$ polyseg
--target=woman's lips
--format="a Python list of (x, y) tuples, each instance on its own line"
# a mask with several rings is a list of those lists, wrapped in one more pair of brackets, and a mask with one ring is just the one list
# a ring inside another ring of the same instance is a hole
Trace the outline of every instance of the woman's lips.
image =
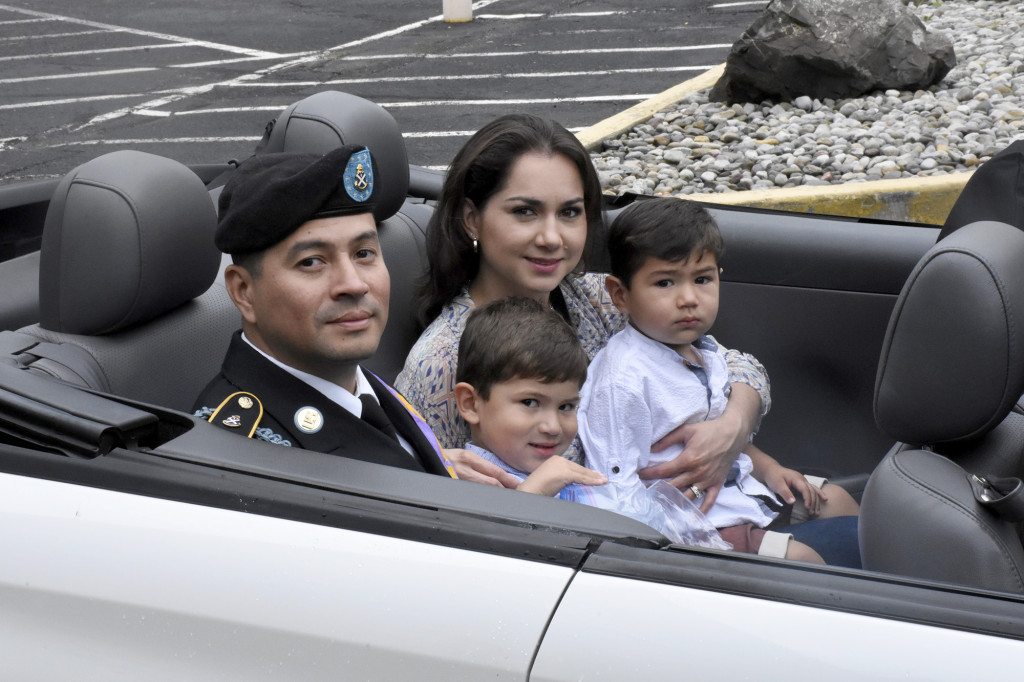
[(555, 258), (533, 258), (527, 257), (526, 259), (533, 269), (544, 274), (549, 274), (557, 271), (563, 259)]

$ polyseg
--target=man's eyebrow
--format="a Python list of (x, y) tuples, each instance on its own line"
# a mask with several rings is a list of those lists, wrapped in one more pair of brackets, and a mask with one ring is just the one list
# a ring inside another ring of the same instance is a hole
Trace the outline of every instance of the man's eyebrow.
[(328, 248), (328, 243), (324, 240), (306, 240), (297, 242), (290, 247), (287, 253), (288, 258), (296, 256), (301, 253), (310, 250), (322, 250)]
[[(290, 247), (287, 253), (288, 257), (294, 257), (305, 251), (312, 250), (324, 250), (333, 248), (332, 244), (326, 240), (318, 239), (311, 239), (297, 242)], [(348, 244), (354, 244), (363, 243), (368, 241), (379, 242), (379, 236), (375, 228), (363, 232), (353, 237)]]
[(368, 241), (379, 241), (379, 232), (374, 228), (373, 230), (367, 230), (354, 237), (351, 241), (351, 243), (356, 243)]

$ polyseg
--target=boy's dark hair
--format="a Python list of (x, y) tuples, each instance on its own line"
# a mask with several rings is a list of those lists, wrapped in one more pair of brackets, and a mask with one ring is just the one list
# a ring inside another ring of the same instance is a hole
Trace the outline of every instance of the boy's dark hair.
[(687, 260), (692, 254), (704, 252), (712, 256), (719, 262), (724, 251), (722, 236), (715, 220), (703, 206), (695, 202), (665, 197), (637, 201), (624, 209), (615, 219), (608, 232), (608, 243), (611, 273), (629, 288), (636, 273), (650, 257), (672, 262)]
[(518, 378), (535, 379), (545, 383), (576, 381), (582, 386), (587, 374), (588, 358), (572, 328), (552, 309), (534, 300), (523, 297), (511, 297), (486, 303), (470, 312), (459, 346), (456, 381), (469, 383), (484, 400), (489, 399), (491, 389), (495, 384)]

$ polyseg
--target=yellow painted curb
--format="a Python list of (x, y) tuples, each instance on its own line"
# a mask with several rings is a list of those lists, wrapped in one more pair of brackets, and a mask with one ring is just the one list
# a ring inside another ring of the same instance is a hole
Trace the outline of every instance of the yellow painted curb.
[(764, 208), (798, 212), (923, 223), (937, 225), (943, 224), (968, 179), (973, 175), (973, 171), (937, 176), (768, 190), (688, 195), (684, 197), (705, 203)]
[[(781, 189), (685, 195), (686, 198), (708, 203), (776, 209), (790, 211), (942, 225), (967, 181), (973, 175), (972, 171), (937, 176)], [(725, 71), (724, 63), (577, 133), (578, 138), (589, 151), (598, 150), (604, 140), (618, 137), (651, 118), (655, 114), (695, 92), (713, 86)]]
[(724, 72), (725, 64), (723, 63), (707, 71), (703, 74), (666, 90), (651, 98), (587, 128), (575, 134), (587, 150), (595, 151), (604, 140), (616, 137), (630, 130), (640, 123), (649, 119), (657, 112), (679, 101), (690, 94), (714, 85)]

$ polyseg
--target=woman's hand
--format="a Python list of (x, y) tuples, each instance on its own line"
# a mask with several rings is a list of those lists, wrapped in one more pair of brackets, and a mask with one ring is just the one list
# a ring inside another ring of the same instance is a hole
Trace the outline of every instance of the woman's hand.
[(674, 444), (684, 444), (684, 450), (674, 460), (640, 470), (638, 474), (643, 479), (669, 479), (670, 483), (700, 503), (701, 511), (706, 512), (711, 508), (735, 459), (748, 443), (759, 415), (760, 397), (754, 389), (742, 384), (734, 384), (727, 408), (719, 418), (703, 422), (681, 425), (652, 445), (652, 451), (659, 452)]
[(452, 463), (459, 478), (463, 480), (467, 480), (505, 488), (516, 488), (519, 484), (518, 479), (494, 464), (484, 459), (475, 453), (466, 449), (444, 449), (445, 454)]
[[(684, 443), (684, 449), (674, 460), (639, 470), (640, 479), (669, 479), (670, 483), (700, 504), (702, 513), (708, 511), (713, 504), (739, 451), (732, 452), (734, 438), (730, 438), (724, 425), (713, 421), (682, 425), (654, 444), (651, 451), (660, 451), (675, 443)], [(697, 497), (694, 486), (700, 491), (701, 495)]]

